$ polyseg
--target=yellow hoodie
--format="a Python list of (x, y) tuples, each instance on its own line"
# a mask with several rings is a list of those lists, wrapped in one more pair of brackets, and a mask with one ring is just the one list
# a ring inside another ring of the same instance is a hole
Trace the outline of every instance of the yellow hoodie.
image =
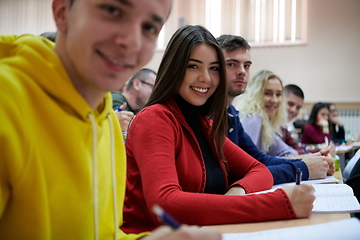
[(0, 36), (0, 198), (0, 239), (136, 239), (142, 235), (125, 235), (119, 228), (122, 222), (122, 211), (124, 199), (126, 170), (125, 153), (120, 127), (112, 109), (111, 94), (107, 94), (97, 110), (93, 110), (75, 89), (60, 60), (53, 50), (53, 43), (41, 37), (30, 35), (18, 36)]

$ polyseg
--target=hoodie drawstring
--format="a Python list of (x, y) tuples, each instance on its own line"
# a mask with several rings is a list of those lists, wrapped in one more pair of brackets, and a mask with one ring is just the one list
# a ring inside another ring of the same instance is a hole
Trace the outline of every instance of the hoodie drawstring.
[(110, 134), (110, 138), (111, 142), (110, 141), (111, 149), (111, 158), (112, 178), (112, 183), (113, 197), (113, 201), (114, 221), (114, 229), (115, 233), (114, 236), (114, 240), (117, 240), (118, 227), (117, 225), (118, 221), (117, 216), (117, 205), (116, 186), (116, 181), (115, 154), (114, 138), (114, 134), (113, 123), (110, 114), (108, 114), (107, 117), (109, 121)]
[[(91, 121), (93, 132), (93, 161), (93, 200), (94, 204), (93, 208), (94, 216), (94, 239), (97, 240), (99, 239), (99, 229), (98, 224), (99, 220), (98, 211), (98, 202), (97, 179), (97, 155), (96, 151), (97, 147), (97, 138), (96, 123), (93, 115), (89, 112), (88, 116)], [(117, 213), (117, 207), (116, 184), (115, 152), (114, 141), (114, 134), (113, 123), (110, 115), (108, 113), (107, 117), (109, 122), (110, 136), (111, 165), (112, 175), (112, 182), (113, 204), (114, 226), (114, 240), (118, 239), (117, 238), (118, 229), (117, 222), (118, 224)]]
[(95, 120), (91, 113), (89, 113), (88, 116), (91, 121), (93, 133), (93, 142), (92, 140), (93, 146), (92, 162), (93, 164), (93, 198), (94, 206), (93, 204), (94, 222), (94, 239), (97, 240), (99, 239), (98, 219), (98, 201), (97, 194), (98, 196), (97, 189), (97, 171), (96, 152), (97, 136), (96, 125)]

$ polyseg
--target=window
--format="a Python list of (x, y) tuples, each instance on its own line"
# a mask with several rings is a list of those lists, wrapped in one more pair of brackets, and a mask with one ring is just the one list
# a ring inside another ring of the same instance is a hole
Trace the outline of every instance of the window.
[(53, 19), (51, 7), (52, 0), (0, 0), (0, 32), (2, 35), (13, 34), (19, 35), (27, 33), (38, 34), (49, 31), (56, 31), (56, 27)]
[(164, 48), (172, 34), (177, 28), (187, 24), (197, 24), (202, 25), (209, 29), (215, 37), (225, 34), (230, 34), (239, 35), (248, 40), (252, 47), (261, 46), (276, 46), (305, 44), (307, 41), (307, 0), (198, 0), (194, 1), (190, 0), (174, 0), (173, 9), (166, 26), (162, 30), (168, 34), (161, 33), (162, 40), (160, 38), (158, 48)]

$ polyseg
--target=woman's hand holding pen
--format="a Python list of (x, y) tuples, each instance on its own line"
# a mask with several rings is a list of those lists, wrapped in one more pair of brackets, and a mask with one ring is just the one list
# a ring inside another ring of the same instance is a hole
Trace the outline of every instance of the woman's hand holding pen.
[(298, 218), (304, 218), (309, 217), (313, 208), (313, 203), (315, 199), (314, 190), (314, 189), (311, 185), (307, 184), (303, 184), (299, 185), (286, 185), (282, 187), (283, 189), (286, 193), (289, 198), (289, 199), (297, 217)]
[(197, 240), (201, 240), (205, 239), (210, 240), (220, 240), (222, 239), (222, 235), (220, 231), (209, 229), (200, 229), (197, 227), (193, 226), (191, 227), (187, 226), (183, 226), (177, 230), (175, 231), (171, 228), (168, 226), (161, 226), (154, 230), (152, 234), (151, 234), (140, 239), (145, 240)]
[(318, 148), (322, 149), (320, 150), (320, 154), (324, 156), (328, 156), (330, 154), (331, 156), (335, 156), (336, 154), (336, 147), (333, 141), (331, 141), (327, 144), (323, 143), (324, 144), (320, 144), (319, 143)]

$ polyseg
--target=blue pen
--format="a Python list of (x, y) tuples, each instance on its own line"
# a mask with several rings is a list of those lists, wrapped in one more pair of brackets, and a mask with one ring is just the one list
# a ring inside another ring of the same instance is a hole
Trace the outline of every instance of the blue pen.
[(302, 176), (302, 172), (300, 168), (298, 168), (296, 172), (296, 177), (295, 182), (296, 180), (296, 185), (300, 185), (301, 180)]
[(307, 153), (306, 147), (303, 145), (301, 145), (302, 149), (303, 149), (305, 154)]
[(159, 205), (155, 204), (153, 207), (153, 212), (158, 216), (159, 220), (163, 222), (165, 224), (169, 226), (173, 229), (175, 230), (179, 228), (180, 228), (181, 225), (172, 217), (162, 209)]
[(116, 110), (120, 112), (121, 111), (123, 110), (118, 106), (116, 106), (115, 109)]

